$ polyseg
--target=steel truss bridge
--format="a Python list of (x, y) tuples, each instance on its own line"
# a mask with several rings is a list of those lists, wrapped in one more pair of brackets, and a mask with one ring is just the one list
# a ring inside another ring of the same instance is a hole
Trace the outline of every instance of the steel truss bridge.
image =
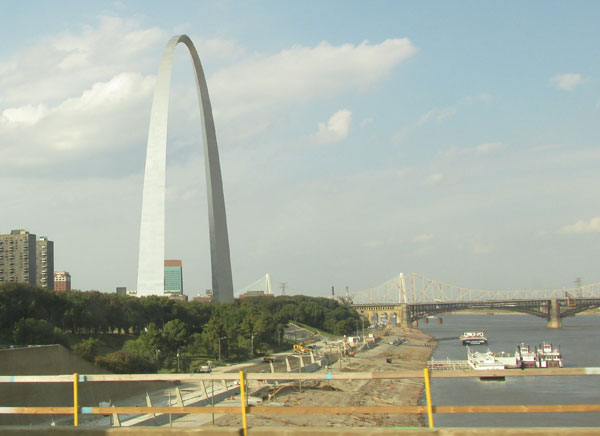
[(361, 313), (367, 315), (393, 313), (395, 318), (404, 325), (414, 325), (419, 319), (436, 314), (464, 310), (506, 310), (530, 314), (547, 319), (549, 327), (560, 328), (562, 324), (562, 318), (593, 308), (600, 307), (600, 282), (576, 288), (557, 290), (520, 290), (494, 291), (476, 290), (455, 286), (432, 280), (415, 273), (405, 275), (401, 273), (398, 277), (388, 281), (379, 286), (356, 293), (353, 297), (353, 306)]
[(574, 299), (589, 298), (600, 298), (600, 282), (574, 288), (555, 290), (477, 290), (453, 285), (429, 279), (417, 273), (401, 274), (379, 285), (356, 292), (351, 295), (355, 304), (382, 304), (399, 303), (403, 304), (416, 303), (465, 302), (486, 302), (500, 300), (546, 300), (570, 298)]

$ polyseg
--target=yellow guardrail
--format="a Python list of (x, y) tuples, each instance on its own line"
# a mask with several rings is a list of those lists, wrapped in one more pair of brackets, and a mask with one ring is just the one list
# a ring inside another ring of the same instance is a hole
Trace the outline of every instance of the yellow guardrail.
[[(500, 377), (558, 376), (600, 375), (600, 366), (589, 368), (561, 368), (514, 370), (492, 370), (486, 371), (468, 370), (432, 371), (425, 367), (423, 371), (413, 371), (337, 373), (243, 373), (179, 374), (94, 374), (5, 376), (0, 376), (0, 383), (73, 383), (73, 407), (0, 407), (0, 414), (28, 414), (73, 415), (74, 426), (79, 426), (79, 415), (145, 414), (241, 414), (244, 434), (247, 435), (247, 414), (273, 415), (288, 414), (427, 414), (429, 427), (434, 428), (433, 414), (481, 413), (549, 413), (600, 412), (600, 404), (536, 405), (478, 405), (456, 406), (436, 406), (432, 404), (431, 389), (431, 379), (441, 378)], [(425, 386), (426, 405), (398, 406), (248, 406), (246, 399), (246, 382), (251, 381), (271, 381), (288, 382), (310, 380), (328, 381), (338, 380), (403, 379), (406, 378), (423, 378)], [(83, 407), (79, 405), (78, 383), (101, 382), (169, 381), (187, 382), (208, 380), (240, 381), (240, 407), (211, 406), (165, 407)]]

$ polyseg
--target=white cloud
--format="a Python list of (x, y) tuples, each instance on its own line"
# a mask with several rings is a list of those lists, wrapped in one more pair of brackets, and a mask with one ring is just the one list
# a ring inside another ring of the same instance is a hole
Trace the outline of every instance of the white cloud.
[(44, 101), (48, 105), (57, 103), (88, 88), (91, 83), (102, 81), (126, 71), (138, 71), (148, 69), (156, 70), (160, 53), (168, 36), (164, 30), (155, 27), (146, 29), (140, 28), (139, 22), (112, 17), (101, 17), (97, 27), (85, 26), (77, 33), (66, 32), (56, 36), (45, 39), (39, 44), (19, 53), (5, 63), (0, 63), (0, 106), (20, 106), (28, 104), (36, 105)]
[(476, 254), (487, 254), (492, 252), (492, 247), (488, 245), (486, 245), (480, 242), (473, 242), (470, 244), (472, 252)]
[(369, 117), (364, 119), (360, 122), (360, 126), (363, 127), (364, 127), (373, 123), (374, 123), (375, 119), (373, 117)]
[(358, 45), (346, 44), (335, 46), (323, 41), (315, 47), (296, 46), (274, 55), (254, 58), (215, 73), (209, 80), (209, 87), (215, 103), (215, 117), (226, 121), (260, 110), (275, 111), (283, 105), (303, 103), (312, 99), (335, 95), (341, 92), (356, 89), (367, 89), (389, 74), (393, 68), (415, 54), (417, 50), (409, 39), (388, 39), (379, 44), (371, 44), (366, 41)]
[(497, 151), (505, 147), (505, 146), (506, 145), (501, 142), (493, 142), (489, 143), (482, 143), (475, 147), (476, 152), (481, 154), (486, 153)]
[(463, 98), (460, 103), (463, 104), (472, 104), (480, 102), (488, 104), (491, 103), (491, 102), (493, 98), (491, 94), (487, 92), (481, 92), (481, 93)]
[(594, 217), (588, 220), (579, 220), (575, 223), (564, 227), (563, 231), (567, 233), (587, 233), (600, 232), (600, 216)]
[(417, 125), (425, 125), (428, 121), (435, 120), (436, 122), (440, 122), (453, 117), (456, 113), (457, 109), (453, 107), (442, 109), (433, 109), (429, 111), (425, 114), (417, 121)]
[(218, 38), (209, 38), (193, 37), (192, 40), (203, 63), (207, 58), (216, 59), (233, 59), (238, 58), (245, 54), (245, 48), (233, 40)]
[(444, 174), (440, 173), (435, 173), (433, 174), (432, 174), (424, 180), (423, 184), (426, 186), (434, 186), (439, 184), (443, 181), (444, 177)]
[[(121, 73), (104, 82), (96, 82), (76, 97), (69, 98), (55, 106), (48, 107), (43, 104), (18, 107), (5, 109), (0, 117), (0, 141), (3, 145), (3, 154), (0, 167), (16, 169), (20, 166), (36, 166), (43, 165), (47, 167), (59, 162), (65, 163), (82, 158), (81, 152), (103, 154), (110, 150), (123, 151), (145, 142), (149, 110), (155, 79), (153, 75), (145, 77), (137, 73)], [(95, 163), (88, 160), (82, 166)], [(24, 154), (29, 155), (28, 159), (21, 158)], [(65, 156), (64, 151), (71, 152)], [(145, 111), (139, 108), (146, 106)]]
[(568, 73), (564, 74), (560, 74), (555, 76), (551, 79), (552, 84), (558, 88), (567, 91), (571, 91), (575, 89), (579, 85), (584, 82), (584, 78), (580, 74), (576, 73)]
[(30, 125), (34, 125), (47, 114), (48, 110), (46, 106), (42, 104), (38, 104), (37, 106), (30, 105), (14, 108), (8, 108), (3, 111), (0, 117), (0, 122)]
[(413, 238), (413, 242), (422, 243), (430, 242), (434, 237), (434, 235), (430, 233), (426, 233), (428, 234), (424, 234), (418, 235)]
[(319, 123), (319, 128), (317, 133), (313, 137), (313, 141), (318, 144), (335, 143), (342, 141), (347, 137), (352, 123), (352, 112), (347, 109), (342, 109), (331, 116), (327, 123)]
[(368, 248), (374, 248), (383, 247), (385, 244), (385, 242), (378, 240), (370, 240), (365, 243), (364, 246)]

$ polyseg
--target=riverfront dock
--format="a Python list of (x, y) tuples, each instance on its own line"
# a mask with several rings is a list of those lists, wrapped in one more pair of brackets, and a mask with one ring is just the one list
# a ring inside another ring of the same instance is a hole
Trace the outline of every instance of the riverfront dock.
[(431, 371), (436, 370), (464, 370), (471, 369), (468, 360), (452, 360), (448, 359), (444, 360), (436, 360), (432, 359), (427, 362), (427, 366)]

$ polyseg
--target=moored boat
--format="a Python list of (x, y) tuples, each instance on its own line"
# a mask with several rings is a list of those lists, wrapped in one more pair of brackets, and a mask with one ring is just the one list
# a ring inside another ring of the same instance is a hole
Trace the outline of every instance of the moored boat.
[(496, 353), (489, 350), (486, 352), (481, 352), (473, 351), (469, 346), (467, 353), (467, 357), (469, 365), (472, 369), (479, 370), (500, 370), (517, 367), (517, 363), (516, 356), (502, 352)]
[[(498, 371), (516, 367), (516, 356), (508, 354), (503, 352), (497, 353), (492, 352), (488, 349), (486, 353), (472, 351), (469, 346), (467, 354), (468, 363), (471, 368), (475, 370), (480, 370), (484, 373), (487, 371)], [(501, 373), (492, 373), (489, 375), (482, 375), (478, 378), (482, 381), (494, 380), (499, 381), (505, 380), (505, 376)]]
[(517, 365), (523, 368), (542, 368), (563, 367), (564, 363), (560, 348), (554, 346), (550, 343), (545, 342), (536, 347), (532, 347), (527, 344), (522, 343), (517, 346), (515, 355), (517, 359)]
[(462, 342), (463, 345), (483, 345), (487, 344), (487, 339), (484, 334), (485, 333), (481, 332), (464, 332), (459, 338)]
[(536, 350), (537, 359), (536, 360), (536, 367), (542, 368), (559, 367), (564, 367), (564, 362), (560, 351), (560, 347), (556, 347), (549, 343), (545, 342), (538, 346)]
[(531, 347), (528, 344), (522, 343), (517, 346), (515, 354), (517, 361), (517, 366), (524, 368), (531, 368), (536, 367), (537, 357), (536, 350)]

